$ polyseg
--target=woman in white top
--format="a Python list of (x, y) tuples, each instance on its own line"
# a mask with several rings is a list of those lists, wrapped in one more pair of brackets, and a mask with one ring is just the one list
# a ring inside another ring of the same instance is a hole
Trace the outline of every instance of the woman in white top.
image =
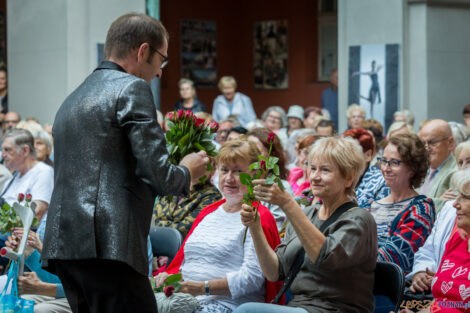
[[(239, 174), (243, 172), (249, 172), (249, 165), (258, 160), (259, 150), (251, 141), (234, 140), (224, 143), (217, 158), (219, 177), (219, 189), (225, 198), (203, 209), (194, 223), (183, 245), (165, 272), (160, 274), (155, 278), (158, 287), (169, 274), (181, 272), (183, 277), (181, 292), (188, 293), (196, 296), (201, 306), (196, 312), (214, 312), (229, 313), (241, 304), (247, 302), (262, 302), (271, 300), (269, 295), (275, 296), (275, 292), (270, 288), (274, 285), (270, 283), (265, 286), (265, 279), (261, 270), (254, 248), (252, 238), (248, 235), (244, 244), (243, 239), (245, 229), (240, 220), (240, 212), (242, 207), (243, 195), (246, 191), (246, 187), (240, 183)], [(259, 210), (264, 231), (273, 248), (280, 242), (275, 221), (272, 215), (266, 207), (260, 205)]]

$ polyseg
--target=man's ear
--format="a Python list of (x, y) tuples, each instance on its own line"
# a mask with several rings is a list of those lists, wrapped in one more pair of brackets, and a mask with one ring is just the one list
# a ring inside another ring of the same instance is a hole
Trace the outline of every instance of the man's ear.
[(150, 55), (150, 45), (147, 43), (143, 43), (138, 47), (137, 52), (137, 61), (139, 64), (147, 62), (148, 59)]

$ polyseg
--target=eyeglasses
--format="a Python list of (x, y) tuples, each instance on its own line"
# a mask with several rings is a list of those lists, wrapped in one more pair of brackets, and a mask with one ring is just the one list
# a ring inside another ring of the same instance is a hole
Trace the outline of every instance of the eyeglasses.
[(428, 141), (424, 141), (424, 140), (422, 141), (425, 146), (425, 147), (429, 147), (433, 148), (438, 146), (439, 143), (450, 138), (451, 137), (444, 137), (446, 138), (439, 139)]
[(169, 58), (166, 56), (165, 56), (156, 49), (152, 47), (154, 46), (149, 45), (150, 49), (154, 52), (158, 53), (163, 59), (163, 60), (160, 67), (162, 70), (169, 62)]
[(271, 119), (278, 121), (282, 121), (282, 118), (277, 116), (269, 115), (267, 115), (266, 119), (270, 118)]
[(389, 160), (384, 159), (386, 158), (380, 157), (378, 159), (377, 157), (378, 165), (381, 167), (389, 166), (390, 168), (395, 169), (399, 167), (403, 162), (402, 160), (393, 159)]

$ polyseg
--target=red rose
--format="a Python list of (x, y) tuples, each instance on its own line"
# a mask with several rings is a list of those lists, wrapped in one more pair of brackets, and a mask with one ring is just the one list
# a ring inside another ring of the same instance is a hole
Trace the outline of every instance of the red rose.
[(171, 285), (167, 286), (164, 289), (164, 293), (166, 297), (170, 297), (173, 293), (173, 292), (175, 289), (175, 287)]
[(261, 160), (260, 163), (260, 169), (265, 170), (266, 170), (266, 162), (263, 160)]
[(18, 202), (22, 202), (24, 200), (25, 196), (23, 193), (19, 193), (18, 196)]
[(177, 113), (177, 118), (178, 120), (181, 119), (185, 116), (185, 111), (183, 110), (178, 110)]
[(201, 128), (203, 127), (205, 120), (201, 118), (197, 118), (195, 123), (196, 127)]
[(273, 133), (269, 133), (267, 138), (267, 142), (268, 144), (272, 144), (273, 143), (275, 138), (275, 134)]
[(169, 120), (173, 120), (174, 116), (174, 112), (170, 112), (168, 113), (167, 114), (167, 119)]
[(32, 195), (29, 193), (27, 194), (25, 200), (26, 198), (26, 202), (31, 202), (32, 198)]
[(193, 115), (193, 114), (190, 110), (186, 110), (185, 112), (186, 118), (191, 119), (192, 119)]
[(214, 121), (214, 123), (213, 121), (210, 125), (211, 132), (213, 133), (217, 132), (219, 128), (219, 124), (218, 123)]

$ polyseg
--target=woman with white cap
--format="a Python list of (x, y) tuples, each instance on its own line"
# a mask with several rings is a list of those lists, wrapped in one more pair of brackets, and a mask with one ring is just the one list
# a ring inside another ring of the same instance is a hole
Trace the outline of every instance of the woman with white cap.
[(295, 130), (300, 129), (304, 127), (303, 120), (304, 122), (304, 110), (301, 106), (297, 105), (293, 105), (291, 106), (290, 106), (287, 114), (288, 122), (288, 123), (287, 127), (280, 129), (277, 135), (281, 138), (281, 142), (283, 142), (284, 147), (290, 136)]

